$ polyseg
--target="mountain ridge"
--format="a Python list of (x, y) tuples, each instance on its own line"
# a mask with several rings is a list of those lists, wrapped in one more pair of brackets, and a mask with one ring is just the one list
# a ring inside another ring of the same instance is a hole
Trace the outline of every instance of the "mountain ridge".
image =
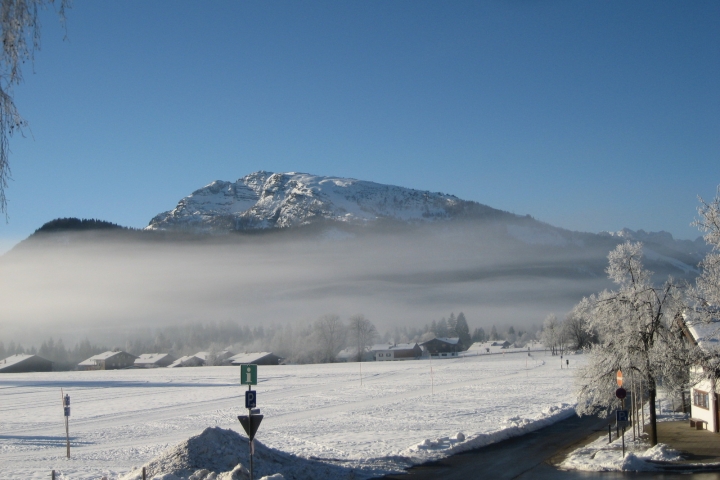
[(217, 180), (181, 199), (173, 210), (157, 214), (145, 229), (152, 230), (190, 230), (208, 233), (223, 233), (231, 231), (273, 228), (284, 228), (313, 223), (321, 220), (359, 225), (371, 223), (381, 219), (412, 223), (454, 218), (506, 217), (516, 215), (475, 202), (460, 199), (453, 195), (407, 188), (348, 178), (320, 176), (297, 172), (279, 173), (258, 171), (232, 182)]

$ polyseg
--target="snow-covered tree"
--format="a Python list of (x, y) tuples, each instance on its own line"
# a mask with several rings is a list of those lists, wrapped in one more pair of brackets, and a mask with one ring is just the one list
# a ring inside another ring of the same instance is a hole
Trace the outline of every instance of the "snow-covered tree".
[(693, 223), (704, 233), (703, 238), (712, 249), (706, 256), (700, 265), (702, 274), (697, 278), (695, 287), (691, 293), (692, 302), (699, 312), (707, 312), (708, 317), (703, 320), (712, 322), (713, 307), (717, 308), (720, 304), (720, 186), (718, 192), (714, 200), (709, 203), (700, 198), (701, 205), (698, 210), (700, 218)]
[(337, 355), (345, 346), (347, 331), (339, 316), (334, 314), (329, 314), (321, 317), (314, 323), (314, 331), (318, 349), (317, 352), (317, 361), (323, 363), (334, 362)]
[(547, 349), (550, 349), (552, 355), (562, 354), (565, 346), (565, 332), (562, 323), (558, 320), (556, 315), (554, 313), (547, 315), (544, 321), (540, 340)]
[(357, 361), (362, 361), (362, 357), (367, 347), (372, 346), (373, 343), (379, 335), (375, 326), (372, 322), (363, 315), (355, 315), (349, 318), (349, 322), (348, 331), (350, 339), (350, 344), (357, 349)]
[(578, 377), (578, 414), (598, 413), (605, 416), (618, 405), (614, 393), (616, 389), (616, 372), (620, 370), (641, 380), (648, 397), (650, 407), (649, 420), (650, 426), (649, 439), (652, 446), (657, 443), (655, 402), (659, 383), (664, 381), (671, 385), (678, 376), (686, 375), (689, 365), (689, 352), (676, 318), (684, 311), (683, 293), (671, 278), (660, 287), (651, 284), (651, 273), (642, 266), (642, 244), (627, 242), (616, 247), (609, 255), (608, 275), (617, 285), (617, 290), (607, 291), (583, 299), (573, 311), (586, 318), (588, 331), (597, 332), (600, 341), (590, 347), (589, 362), (580, 371)]
[(578, 305), (567, 315), (563, 323), (563, 327), (569, 347), (575, 350), (580, 350), (588, 347), (596, 340), (596, 336), (594, 332), (589, 330), (587, 325), (589, 321), (585, 315), (586, 309), (582, 306)]

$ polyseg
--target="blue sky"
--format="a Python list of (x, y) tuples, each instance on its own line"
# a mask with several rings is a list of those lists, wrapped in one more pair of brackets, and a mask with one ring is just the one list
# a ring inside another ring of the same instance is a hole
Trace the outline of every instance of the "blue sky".
[(669, 231), (679, 238), (695, 238), (699, 232), (689, 225), (696, 213), (697, 196), (714, 197), (720, 173), (720, 2), (612, 2), (559, 1), (455, 2), (395, 1), (268, 2), (102, 1), (75, 0), (67, 15), (67, 39), (53, 11), (43, 12), (42, 47), (16, 91), (16, 102), (31, 129), (11, 140), (13, 180), (8, 190), (9, 223), (0, 225), (0, 245), (4, 250), (49, 220), (60, 217), (98, 218), (133, 227), (144, 227), (155, 214), (173, 208), (180, 198), (216, 179), (234, 180), (256, 170), (305, 172), (348, 177), (448, 193), (571, 229), (594, 232), (624, 228)]

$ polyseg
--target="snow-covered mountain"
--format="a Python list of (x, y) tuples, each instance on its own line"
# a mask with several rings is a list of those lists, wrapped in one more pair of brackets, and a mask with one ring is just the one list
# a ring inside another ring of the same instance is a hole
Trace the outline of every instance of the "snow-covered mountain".
[(181, 199), (174, 209), (155, 216), (150, 222), (147, 230), (186, 230), (218, 233), (236, 230), (279, 228), (306, 225), (322, 221), (342, 222), (349, 224), (369, 224), (382, 219), (413, 223), (468, 216), (477, 217), (515, 216), (474, 202), (462, 200), (452, 195), (424, 191), (345, 178), (319, 176), (302, 173), (275, 173), (259, 171), (232, 182), (218, 180)]

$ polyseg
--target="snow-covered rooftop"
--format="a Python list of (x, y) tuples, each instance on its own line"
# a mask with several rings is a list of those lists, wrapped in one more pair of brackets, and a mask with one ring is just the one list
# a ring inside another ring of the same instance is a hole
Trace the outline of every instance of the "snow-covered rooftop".
[(78, 365), (96, 365), (96, 361), (102, 360), (106, 360), (122, 352), (118, 351), (107, 351), (102, 353), (95, 355), (79, 363)]
[(272, 354), (272, 352), (245, 352), (232, 356), (229, 360), (234, 364), (250, 364)]
[[(6, 358), (0, 361), (0, 370), (4, 369), (13, 365), (15, 365), (33, 357), (36, 357), (36, 355), (24, 354), (17, 354)], [(40, 358), (42, 357), (37, 357)]]
[(134, 364), (152, 364), (164, 359), (170, 355), (167, 353), (152, 353), (148, 354), (142, 354), (135, 360)]

